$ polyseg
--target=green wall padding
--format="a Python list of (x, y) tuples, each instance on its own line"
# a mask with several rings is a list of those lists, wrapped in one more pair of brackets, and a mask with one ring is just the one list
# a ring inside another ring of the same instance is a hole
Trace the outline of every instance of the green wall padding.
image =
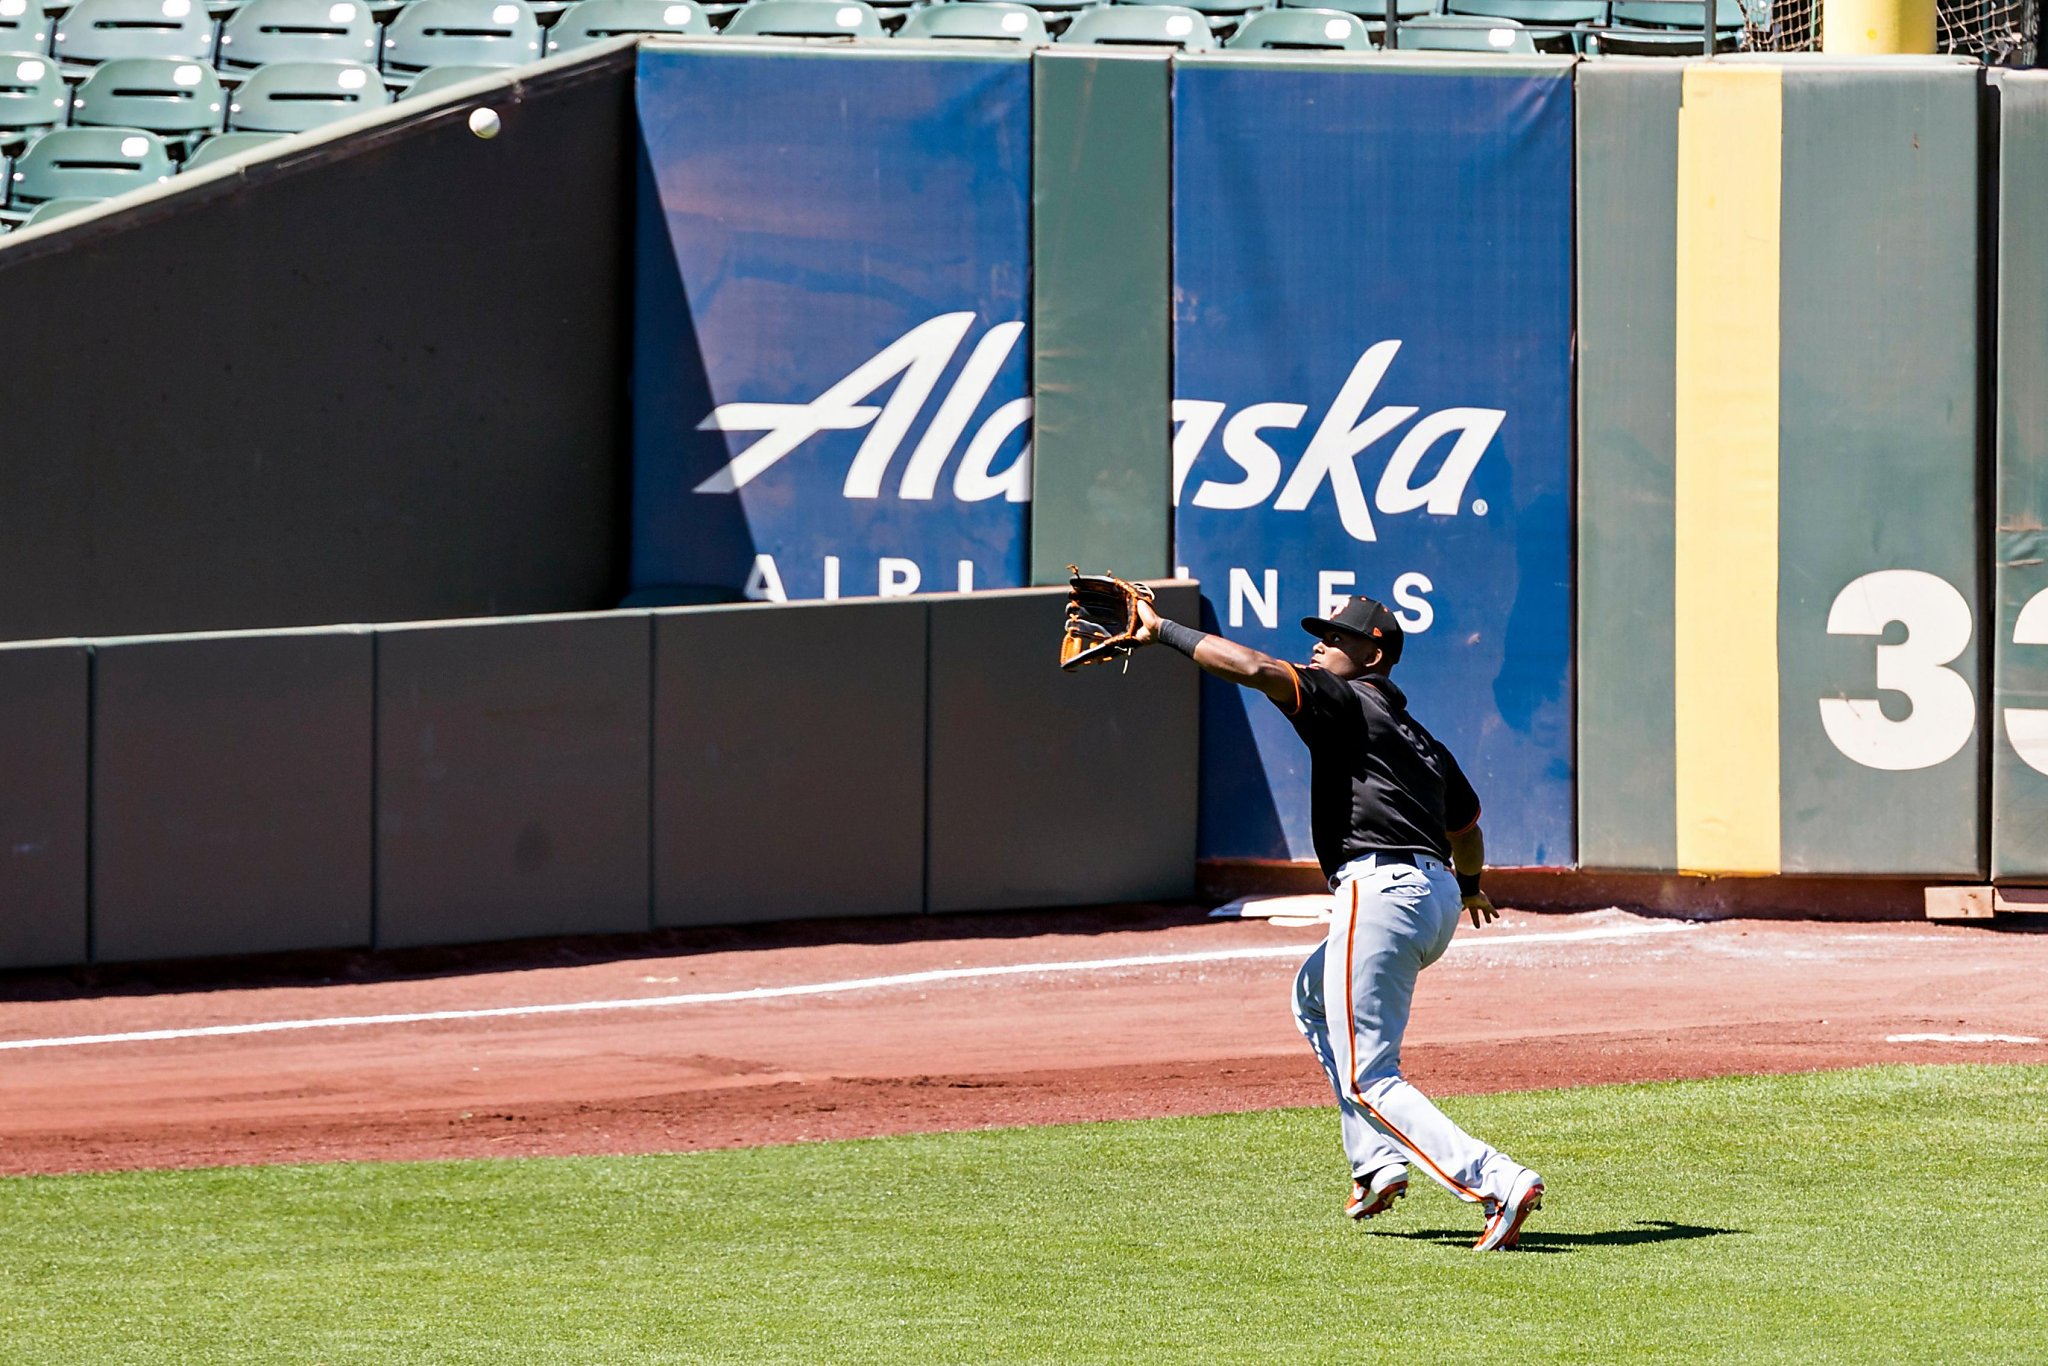
[(1169, 61), (1166, 52), (1043, 49), (1034, 55), (1033, 370), (1033, 492), (1028, 561), (1033, 584), (1065, 583), (1068, 563), (1136, 578), (1171, 574)]

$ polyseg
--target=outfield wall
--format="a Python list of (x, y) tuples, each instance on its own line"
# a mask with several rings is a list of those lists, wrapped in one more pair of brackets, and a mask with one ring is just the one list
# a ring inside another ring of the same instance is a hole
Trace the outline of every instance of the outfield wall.
[[(1182, 661), (1153, 652), (1119, 669), (1063, 674), (1054, 665), (1065, 590), (1045, 589), (834, 604), (752, 605), (0, 646), (0, 969), (308, 949), (396, 947), (757, 920), (1183, 899), (1195, 890), (1196, 676)], [(1159, 583), (1162, 607), (1192, 617), (1195, 585)]]
[(274, 156), (185, 175), (154, 191), (0, 242), (0, 314), (8, 334), (0, 390), (0, 640), (265, 627), (612, 607), (623, 590), (632, 50), (618, 47), (592, 58), (533, 69), (489, 95), (504, 132), (489, 142), (469, 133), (466, 104), (407, 103), (280, 146)]
[(1608, 61), (1580, 68), (1579, 796), (1583, 867), (1716, 873), (1898, 873), (1967, 878), (1984, 874), (1980, 706), (1984, 676), (1974, 627), (1983, 544), (1979, 465), (1979, 71), (1948, 64)]
[[(2041, 97), (2033, 75), (2001, 76), (1991, 105), (1978, 67), (1941, 59), (1733, 58), (1673, 61), (1286, 56), (719, 40), (646, 43), (628, 107), (622, 56), (516, 77), (506, 91), (606, 104), (639, 170), (586, 156), (580, 175), (615, 174), (613, 266), (633, 276), (608, 306), (545, 286), (530, 296), (634, 313), (631, 495), (618, 390), (627, 343), (566, 381), (506, 362), (515, 400), (567, 384), (583, 441), (513, 402), (521, 466), (500, 498), (410, 503), (403, 537), (380, 542), (342, 498), (304, 536), (368, 537), (365, 580), (448, 603), (515, 541), (555, 606), (599, 605), (629, 586), (648, 603), (822, 599), (1057, 582), (1066, 563), (1201, 579), (1200, 621), (1289, 655), (1307, 645), (1292, 623), (1354, 590), (1389, 599), (1415, 632), (1402, 679), (1481, 784), (1495, 863), (1622, 872), (2048, 879), (2034, 736), (2035, 417), (2040, 242), (2048, 211), (2030, 185)], [(1301, 752), (1280, 718), (1220, 686), (1205, 694), (1199, 855), (1214, 861), (1306, 858)], [(223, 575), (239, 523), (182, 508), (213, 534), (202, 551), (141, 539), (168, 584), (196, 563), (254, 623), (290, 619), (249, 604), (298, 597), (340, 621), (352, 574)], [(711, 837), (661, 853), (646, 881), (563, 882), (538, 904), (662, 904), (661, 866), (731, 846)], [(488, 91), (335, 139), (336, 164), (459, 122)], [(892, 905), (907, 877), (903, 828), (874, 810), (872, 884), (850, 902)], [(59, 495), (22, 485), (8, 512), (45, 540), (72, 515)], [(43, 626), (50, 634), (100, 629), (61, 591)], [(79, 241), (167, 209), (174, 197), (84, 224)], [(494, 445), (443, 432), (445, 466), (456, 471)], [(418, 890), (392, 882), (392, 904), (440, 904), (425, 860)], [(49, 255), (29, 241), (0, 249), (0, 277)], [(459, 567), (409, 559), (449, 528)], [(814, 699), (822, 743), (848, 704)], [(875, 780), (900, 793), (913, 775), (900, 755)], [(872, 700), (900, 684), (885, 670), (853, 690)], [(425, 605), (388, 616), (467, 615), (475, 607)], [(1026, 868), (995, 899), (1035, 896)], [(105, 522), (122, 564), (134, 527)]]

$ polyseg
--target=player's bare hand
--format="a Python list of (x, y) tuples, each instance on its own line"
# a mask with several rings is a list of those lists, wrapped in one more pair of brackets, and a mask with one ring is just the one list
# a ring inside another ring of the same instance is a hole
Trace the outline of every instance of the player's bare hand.
[(1155, 643), (1158, 638), (1157, 631), (1161, 620), (1151, 603), (1143, 598), (1137, 598), (1134, 604), (1138, 621), (1137, 627), (1134, 633), (1134, 639), (1141, 644)]
[(1474, 928), (1480, 928), (1496, 919), (1498, 913), (1489, 897), (1482, 891), (1463, 897), (1463, 908), (1470, 915)]

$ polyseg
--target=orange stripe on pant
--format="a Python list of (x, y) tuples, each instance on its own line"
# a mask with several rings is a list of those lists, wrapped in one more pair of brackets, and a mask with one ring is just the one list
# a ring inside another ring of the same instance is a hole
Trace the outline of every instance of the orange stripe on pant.
[(1345, 1007), (1348, 1059), (1346, 1069), (1347, 1086), (1351, 1097), (1396, 1143), (1424, 1165), (1444, 1184), (1471, 1202), (1484, 1203), (1481, 1195), (1453, 1179), (1426, 1154), (1363, 1097), (1358, 1081), (1358, 1055), (1353, 988), (1354, 945), (1358, 913), (1358, 882), (1354, 879), (1350, 884), (1351, 900), (1345, 943)]

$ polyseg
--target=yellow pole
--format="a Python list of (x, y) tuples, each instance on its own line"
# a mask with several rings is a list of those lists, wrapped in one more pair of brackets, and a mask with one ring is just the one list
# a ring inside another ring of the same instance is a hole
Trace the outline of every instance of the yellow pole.
[(1907, 54), (1933, 54), (1936, 50), (1936, 0), (1822, 0), (1822, 51), (1835, 55)]

